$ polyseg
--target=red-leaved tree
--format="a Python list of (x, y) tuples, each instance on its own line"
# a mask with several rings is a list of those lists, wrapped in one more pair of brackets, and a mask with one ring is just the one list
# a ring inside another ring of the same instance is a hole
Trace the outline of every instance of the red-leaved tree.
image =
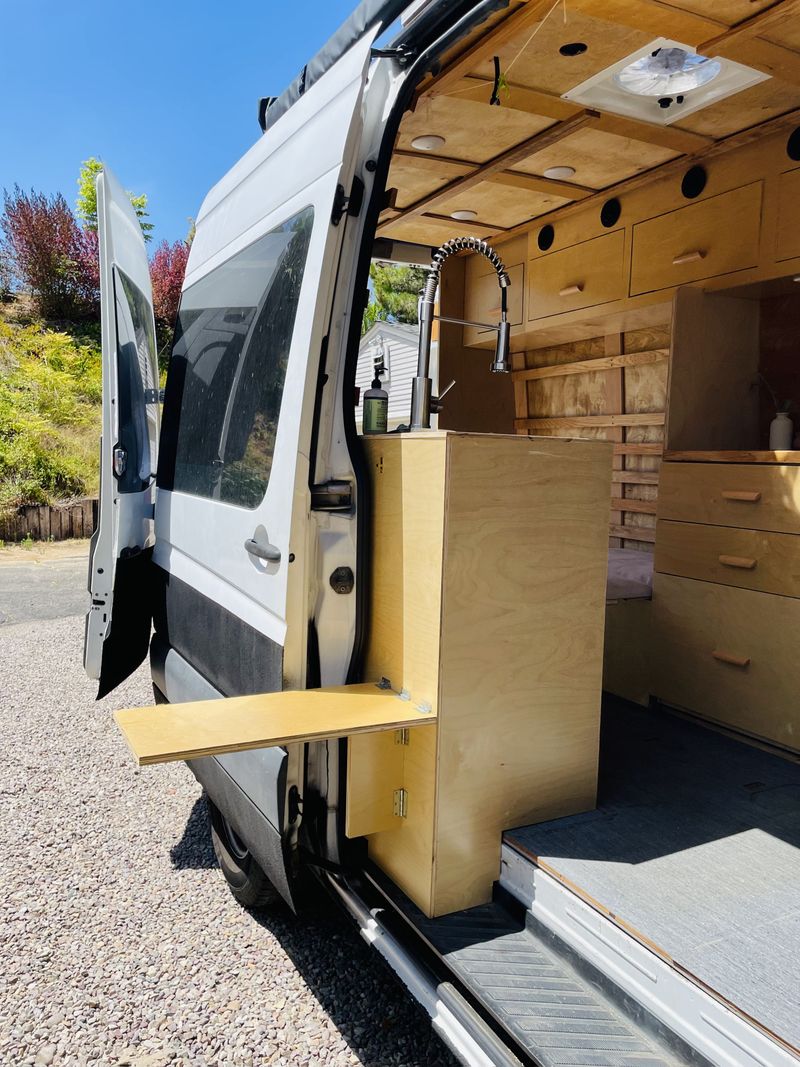
[(29, 287), (41, 315), (46, 318), (73, 320), (96, 315), (99, 298), (99, 285), (96, 235), (87, 233), (79, 227), (64, 197), (60, 193), (51, 197), (34, 191), (27, 193), (15, 185), (13, 192), (4, 191), (4, 209), (0, 221), (0, 253), (15, 284)]
[(170, 244), (165, 239), (156, 249), (151, 259), (150, 268), (153, 292), (154, 313), (159, 337), (159, 348), (163, 350), (169, 345), (176, 319), (182, 286), (189, 254), (189, 244), (180, 240)]

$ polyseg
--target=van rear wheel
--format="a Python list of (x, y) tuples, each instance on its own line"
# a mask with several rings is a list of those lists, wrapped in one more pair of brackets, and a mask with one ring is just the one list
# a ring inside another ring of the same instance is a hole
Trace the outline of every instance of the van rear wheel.
[(271, 906), (279, 899), (279, 895), (232, 825), (212, 801), (207, 798), (212, 844), (221, 871), (234, 897), (243, 907), (259, 909)]

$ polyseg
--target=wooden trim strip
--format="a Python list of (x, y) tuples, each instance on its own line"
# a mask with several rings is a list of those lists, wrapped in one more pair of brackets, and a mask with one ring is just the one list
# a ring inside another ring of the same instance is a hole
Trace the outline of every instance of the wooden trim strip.
[(455, 180), (439, 190), (429, 193), (405, 208), (392, 220), (390, 225), (427, 212), (487, 179), (491, 175), (506, 170), (527, 157), (556, 143), (595, 121), (599, 116), (598, 112), (586, 108), (565, 122), (557, 122), (544, 130), (507, 149), (483, 164), (471, 173)]
[(617, 497), (612, 497), (611, 502), (611, 510), (614, 511), (655, 515), (656, 513), (656, 501), (644, 501), (631, 498)]
[(669, 359), (669, 348), (660, 348), (645, 351), (597, 358), (533, 368), (511, 372), (514, 380), (527, 381), (605, 371), (632, 366), (651, 364)]
[(612, 472), (612, 484), (652, 485), (656, 486), (659, 484), (660, 474), (656, 471), (616, 470)]
[(530, 430), (575, 429), (586, 427), (651, 426), (664, 425), (666, 415), (662, 412), (637, 414), (603, 414), (583, 416), (573, 416), (550, 418), (516, 419), (515, 427)]
[[(506, 170), (487, 176), (484, 180), (509, 187), (561, 196), (574, 200), (582, 199), (593, 194), (596, 190), (590, 187), (578, 184), (512, 170)], [(412, 160), (418, 168), (433, 172), (442, 177), (448, 176), (453, 179), (464, 176), (480, 168), (481, 163), (407, 149), (396, 148), (393, 153), (393, 157)]]
[(800, 464), (800, 451), (695, 451), (665, 450), (664, 457), (668, 461), (737, 463), (794, 464)]
[(638, 443), (614, 445), (614, 455), (635, 455), (644, 456), (646, 455), (660, 457), (663, 455), (663, 444), (659, 442), (653, 443)]
[(609, 525), (609, 536), (614, 537), (651, 543), (655, 543), (656, 537), (655, 529), (650, 527), (629, 526), (614, 524)]

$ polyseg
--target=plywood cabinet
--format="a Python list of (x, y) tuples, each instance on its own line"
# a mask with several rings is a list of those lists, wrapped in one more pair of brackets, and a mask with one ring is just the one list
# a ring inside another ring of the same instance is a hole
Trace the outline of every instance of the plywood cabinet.
[(370, 856), (428, 915), (442, 914), (488, 901), (499, 871), (500, 837), (505, 828), (588, 810), (595, 804), (612, 445), (602, 442), (431, 432), (365, 441), (373, 484), (371, 620), (366, 672), (371, 679), (386, 677), (414, 706), (429, 707), (438, 715), (435, 727), (401, 734), (354, 738), (348, 743), (347, 833), (367, 836)]
[(792, 465), (729, 464), (702, 463), (665, 463), (662, 467), (659, 495), (659, 517), (672, 520), (792, 534), (800, 534), (800, 467)]
[(590, 307), (622, 298), (625, 292), (624, 263), (624, 232), (619, 230), (602, 236), (543, 255), (537, 253), (528, 263), (528, 319), (533, 320)]
[(633, 245), (630, 288), (631, 296), (684, 284), (754, 266), (758, 263), (763, 183), (759, 181), (639, 223), (633, 227)]
[[(467, 258), (465, 267), (464, 318), (471, 321), (491, 325), (499, 322), (501, 294), (495, 270), (484, 256), (473, 255)], [(527, 239), (523, 237), (504, 244), (496, 244), (496, 249), (503, 260), (511, 283), (507, 291), (508, 315), (511, 326), (512, 339), (516, 337), (524, 323), (525, 289), (525, 261), (527, 249)], [(495, 346), (496, 333), (492, 330), (466, 325), (463, 336), (464, 344), (468, 346)]]
[(775, 246), (775, 259), (781, 261), (800, 256), (800, 225), (798, 225), (798, 203), (800, 203), (800, 168), (781, 174), (778, 181), (778, 195), (777, 224)]

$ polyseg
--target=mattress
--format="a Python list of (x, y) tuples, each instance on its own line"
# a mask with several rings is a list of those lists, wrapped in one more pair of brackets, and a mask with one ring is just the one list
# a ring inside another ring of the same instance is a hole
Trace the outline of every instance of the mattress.
[(606, 602), (610, 603), (621, 600), (650, 598), (652, 593), (653, 569), (653, 556), (651, 552), (632, 549), (610, 549), (609, 556)]

